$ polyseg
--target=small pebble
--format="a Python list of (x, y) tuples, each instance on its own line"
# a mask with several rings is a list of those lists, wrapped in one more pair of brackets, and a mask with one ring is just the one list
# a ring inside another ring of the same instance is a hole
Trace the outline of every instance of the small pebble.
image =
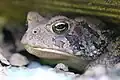
[(10, 60), (11, 65), (18, 66), (23, 66), (28, 64), (29, 63), (28, 59), (24, 56), (18, 53), (16, 53), (11, 56), (9, 62)]
[(60, 63), (56, 65), (55, 68), (57, 70), (68, 71), (68, 67), (64, 64), (62, 63)]

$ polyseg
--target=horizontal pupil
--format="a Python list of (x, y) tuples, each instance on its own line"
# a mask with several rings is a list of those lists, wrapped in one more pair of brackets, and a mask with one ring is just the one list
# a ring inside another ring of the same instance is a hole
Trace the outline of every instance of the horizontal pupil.
[(68, 28), (68, 24), (66, 23), (58, 23), (52, 26), (53, 31), (57, 34), (61, 34), (67, 30)]
[(54, 27), (58, 29), (62, 29), (67, 26), (64, 24), (62, 24)]

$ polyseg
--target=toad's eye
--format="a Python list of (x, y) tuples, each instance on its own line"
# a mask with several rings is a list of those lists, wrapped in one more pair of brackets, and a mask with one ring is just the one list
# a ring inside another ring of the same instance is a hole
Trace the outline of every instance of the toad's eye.
[(69, 27), (68, 23), (64, 22), (57, 22), (59, 23), (54, 23), (56, 24), (52, 25), (52, 29), (54, 33), (59, 34), (61, 34), (67, 31)]

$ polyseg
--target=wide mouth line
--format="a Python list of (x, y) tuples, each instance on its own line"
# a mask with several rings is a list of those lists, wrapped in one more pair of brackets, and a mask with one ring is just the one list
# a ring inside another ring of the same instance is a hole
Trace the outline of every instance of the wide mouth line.
[(61, 51), (56, 49), (48, 48), (41, 47), (39, 46), (40, 47), (37, 46), (25, 45), (25, 47), (29, 47), (35, 50), (37, 50), (45, 52), (49, 52), (58, 54), (63, 55), (69, 56), (73, 56), (73, 55), (67, 52)]
[(45, 52), (49, 52), (58, 54), (63, 55), (72, 56), (72, 55), (66, 52), (61, 51), (59, 50), (48, 48), (40, 48), (42, 47), (36, 48), (37, 47), (33, 48), (33, 49)]

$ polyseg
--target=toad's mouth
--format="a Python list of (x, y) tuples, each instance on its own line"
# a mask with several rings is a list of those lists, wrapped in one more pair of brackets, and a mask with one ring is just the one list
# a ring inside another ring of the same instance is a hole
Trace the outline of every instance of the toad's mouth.
[(40, 47), (36, 47), (28, 45), (24, 45), (25, 48), (29, 53), (34, 55), (40, 58), (53, 59), (69, 59), (71, 57), (76, 57), (66, 52), (54, 49), (44, 48)]

